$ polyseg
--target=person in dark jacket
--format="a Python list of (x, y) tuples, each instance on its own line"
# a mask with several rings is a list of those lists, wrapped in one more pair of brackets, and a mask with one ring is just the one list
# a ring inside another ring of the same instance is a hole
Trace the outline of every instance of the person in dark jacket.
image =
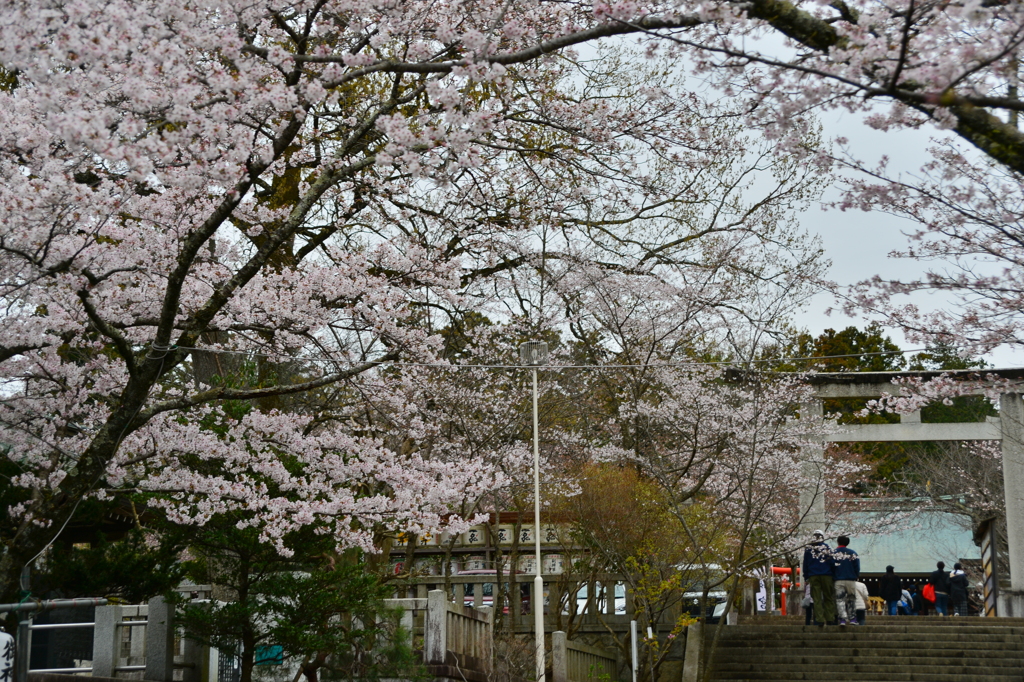
[(967, 577), (960, 563), (955, 563), (953, 572), (950, 575), (950, 598), (954, 616), (967, 616), (967, 606), (969, 582)]
[(824, 535), (822, 531), (814, 530), (812, 542), (805, 548), (802, 566), (803, 575), (810, 585), (813, 604), (815, 624), (821, 626), (827, 624), (833, 624), (836, 619), (836, 608), (834, 578), (834, 563), (831, 549), (828, 544), (824, 542)]
[(913, 601), (914, 615), (925, 615), (925, 611), (928, 603), (923, 597), (918, 586), (914, 583), (910, 589)]
[(848, 547), (850, 540), (848, 536), (842, 535), (837, 538), (837, 547), (833, 552), (833, 556), (835, 568), (834, 576), (838, 619), (841, 626), (849, 624), (855, 625), (859, 624), (856, 615), (856, 584), (860, 576), (860, 562), (857, 553)]
[(894, 573), (894, 567), (890, 565), (886, 567), (886, 573), (879, 579), (879, 596), (886, 602), (888, 614), (892, 616), (897, 615), (898, 609), (898, 602), (902, 595), (902, 584), (900, 576)]
[(940, 561), (937, 564), (937, 570), (931, 573), (928, 582), (934, 587), (935, 593), (935, 607), (937, 614), (944, 616), (948, 615), (948, 604), (950, 589), (950, 579), (948, 574), (944, 570), (945, 566), (944, 562)]

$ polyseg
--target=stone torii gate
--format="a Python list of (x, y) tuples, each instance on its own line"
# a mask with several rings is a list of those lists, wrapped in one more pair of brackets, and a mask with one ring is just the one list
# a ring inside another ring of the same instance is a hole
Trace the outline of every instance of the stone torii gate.
[[(986, 604), (1002, 616), (1024, 616), (1024, 400), (1024, 369), (1003, 369), (997, 370), (902, 372), (824, 373), (811, 376), (808, 381), (815, 387), (815, 399), (801, 409), (801, 419), (812, 423), (823, 419), (823, 401), (827, 399), (870, 399), (899, 392), (891, 380), (900, 377), (913, 377), (928, 381), (943, 375), (958, 379), (978, 381), (980, 377), (995, 376), (1010, 382), (1016, 392), (1000, 393), (999, 417), (988, 417), (985, 422), (957, 423), (922, 423), (920, 411), (901, 416), (899, 424), (842, 425), (843, 431), (826, 437), (826, 442), (863, 442), (958, 441), (983, 440), (1000, 441), (1003, 465), (1008, 551), (1005, 561), (1010, 570), (1011, 590), (999, 590), (998, 606), (994, 603)], [(824, 502), (819, 486), (815, 484), (800, 494), (801, 510), (805, 512), (803, 526), (808, 530), (825, 526)], [(824, 462), (824, 444), (808, 446), (802, 464), (806, 481), (820, 481)], [(980, 387), (974, 394), (982, 394)]]

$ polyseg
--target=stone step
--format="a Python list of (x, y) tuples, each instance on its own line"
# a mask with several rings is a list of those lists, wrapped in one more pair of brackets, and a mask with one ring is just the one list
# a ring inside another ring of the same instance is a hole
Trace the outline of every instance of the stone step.
[[(900, 636), (913, 636), (943, 638), (975, 638), (1013, 636), (1024, 636), (1024, 628), (971, 628), (962, 630), (945, 628), (925, 628), (890, 626), (827, 626), (823, 627), (811, 626), (785, 626), (778, 628), (749, 628), (745, 626), (736, 626), (721, 631), (721, 637), (742, 638), (769, 638), (780, 639), (798, 637), (852, 635), (881, 637)], [(709, 630), (705, 636), (713, 636), (715, 631)]]
[[(900, 623), (911, 622), (923, 624), (961, 627), (996, 623), (1011, 626), (1024, 627), (1024, 618), (993, 618), (973, 616), (962, 617), (946, 616), (884, 616), (869, 614), (867, 618), (867, 623)], [(790, 616), (740, 616), (739, 625), (747, 625), (770, 626), (804, 624), (805, 618), (802, 614)]]
[(727, 667), (735, 665), (779, 665), (804, 666), (814, 664), (836, 665), (844, 662), (868, 665), (901, 666), (909, 666), (916, 671), (919, 666), (933, 665), (952, 666), (973, 666), (983, 669), (1010, 668), (1020, 668), (1024, 662), (1024, 656), (1018, 654), (1003, 656), (990, 656), (978, 655), (974, 652), (957, 651), (946, 654), (937, 651), (932, 655), (919, 655), (915, 652), (876, 652), (870, 653), (844, 649), (809, 649), (799, 655), (785, 655), (768, 652), (760, 654), (749, 654), (721, 659), (721, 665)]
[(777, 672), (782, 673), (797, 670), (815, 670), (821, 668), (829, 670), (840, 670), (844, 673), (900, 673), (904, 672), (925, 673), (933, 673), (937, 675), (959, 675), (995, 673), (1005, 675), (1016, 675), (1021, 673), (1019, 667), (1007, 665), (994, 667), (983, 659), (973, 658), (978, 664), (956, 663), (946, 663), (942, 660), (927, 660), (917, 663), (878, 663), (873, 660), (856, 659), (848, 660), (826, 656), (807, 656), (800, 659), (788, 660), (776, 662), (745, 662), (745, 660), (732, 660), (721, 664), (715, 669), (721, 672)]
[(845, 675), (833, 668), (823, 670), (793, 670), (780, 673), (758, 673), (750, 672), (726, 673), (722, 675), (714, 675), (711, 679), (717, 682), (759, 682), (763, 681), (804, 682), (1024, 682), (1024, 677), (1020, 674), (1007, 675), (989, 674), (946, 674), (903, 672), (875, 673), (852, 673)]
[(716, 650), (733, 658), (745, 656), (743, 652), (758, 653), (771, 653), (781, 656), (796, 656), (806, 651), (843, 651), (850, 656), (861, 656), (880, 655), (896, 655), (903, 653), (921, 656), (948, 655), (942, 653), (948, 651), (963, 651), (984, 657), (997, 657), (1024, 658), (1021, 643), (1003, 643), (996, 645), (973, 646), (966, 648), (954, 646), (948, 643), (938, 644), (893, 643), (870, 643), (866, 644), (815, 642), (804, 646), (784, 647), (754, 646), (750, 647), (719, 645)]
[[(870, 621), (864, 625), (829, 625), (823, 626), (796, 624), (784, 624), (769, 628), (762, 626), (742, 625), (726, 626), (722, 628), (722, 632), (745, 632), (760, 636), (764, 634), (775, 632), (783, 632), (788, 633), (805, 631), (866, 630), (881, 632), (917, 632), (956, 633), (960, 632), (976, 634), (1007, 632), (1024, 632), (1024, 624), (1007, 625), (994, 623), (990, 618), (988, 623), (973, 625), (969, 627), (950, 627), (927, 624), (908, 624), (892, 622), (880, 623)], [(708, 628), (707, 632), (713, 632), (716, 628)]]
[[(722, 682), (793, 680), (824, 682), (1024, 682), (1024, 618), (934, 617), (870, 617), (865, 626), (805, 626), (801, 617), (745, 618), (740, 625), (722, 627), (715, 654), (712, 679)], [(715, 630), (711, 627), (705, 632), (708, 644), (714, 639)]]
[[(806, 646), (811, 642), (880, 642), (919, 642), (923, 644), (936, 644), (945, 642), (956, 645), (975, 645), (998, 644), (1010, 642), (1020, 643), (1024, 633), (998, 633), (986, 634), (952, 633), (945, 634), (906, 632), (871, 632), (852, 628), (845, 631), (805, 632), (783, 633), (767, 633), (761, 637), (745, 633), (723, 633), (719, 640), (719, 644), (732, 644), (738, 646), (764, 646), (790, 647)], [(711, 641), (715, 636), (708, 636), (706, 640)]]

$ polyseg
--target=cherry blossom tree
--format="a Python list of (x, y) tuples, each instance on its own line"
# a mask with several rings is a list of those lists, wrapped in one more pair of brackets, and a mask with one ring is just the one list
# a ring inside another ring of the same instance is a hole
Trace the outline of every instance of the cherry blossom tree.
[(836, 461), (818, 479), (810, 480), (801, 466), (802, 450), (836, 428), (829, 420), (814, 426), (797, 418), (800, 406), (811, 401), (814, 389), (795, 376), (772, 377), (743, 372), (726, 374), (722, 369), (665, 369), (660, 375), (659, 395), (628, 406), (657, 437), (651, 438), (645, 451), (629, 455), (670, 494), (677, 509), (698, 501), (714, 510), (717, 519), (739, 543), (723, 547), (695, 540), (702, 530), (691, 527), (684, 514), (680, 518), (696, 546), (707, 546), (712, 554), (701, 558), (704, 563), (716, 563), (741, 573), (773, 557), (780, 556), (807, 540), (796, 535), (808, 510), (800, 508), (799, 491), (811, 485), (828, 498), (838, 494), (846, 477), (860, 469), (856, 464)]
[[(983, 353), (1001, 345), (1019, 349), (1024, 343), (1021, 270), (1024, 263), (1024, 229), (1020, 220), (1024, 190), (1024, 176), (990, 161), (973, 159), (951, 143), (935, 150), (935, 158), (915, 177), (898, 176), (888, 172), (885, 166), (861, 170), (861, 177), (853, 177), (841, 207), (880, 210), (912, 221), (909, 246), (890, 255), (930, 263), (924, 276), (907, 279), (870, 278), (843, 293), (845, 310), (864, 312), (903, 329), (908, 338), (932, 344), (939, 343)], [(907, 294), (939, 293), (953, 304), (933, 310), (906, 299)]]
[(911, 495), (927, 499), (931, 506), (966, 518), (971, 529), (977, 528), (980, 522), (993, 516), (1005, 518), (1005, 501), (1003, 487), (1002, 457), (997, 443), (990, 441), (944, 442), (928, 449), (909, 448), (909, 460), (904, 483)]
[[(749, 100), (751, 120), (797, 145), (809, 110), (839, 108), (866, 113), (869, 125), (885, 130), (919, 126), (928, 121), (953, 132), (1002, 165), (1017, 172), (1024, 172), (1024, 137), (1016, 127), (1016, 118), (1024, 104), (1018, 97), (1018, 55), (1024, 36), (1024, 11), (1018, 3), (1001, 1), (927, 2), (908, 0), (886, 3), (857, 0), (786, 2), (782, 0), (717, 1), (684, 4), (701, 18), (696, 25), (668, 30), (645, 29), (677, 46), (678, 53), (694, 55), (698, 72), (714, 74), (729, 94)], [(639, 8), (621, 3), (601, 8), (626, 24)], [(875, 110), (875, 101), (892, 105), (886, 114)]]
[[(663, 39), (661, 45), (729, 95), (747, 101), (748, 121), (789, 147), (804, 147), (851, 171), (848, 194), (840, 206), (884, 211), (913, 220), (910, 246), (892, 255), (935, 263), (922, 278), (866, 281), (849, 296), (848, 312), (866, 312), (926, 343), (951, 343), (978, 353), (1002, 344), (1020, 345), (1021, 184), (1024, 171), (1024, 137), (1016, 124), (1024, 103), (1019, 96), (1020, 54), (1024, 33), (1024, 10), (1020, 3), (995, 0), (940, 2), (910, 0), (882, 3), (858, 0), (787, 2), (781, 0), (725, 1), (686, 4), (702, 18), (697, 26), (645, 32)], [(931, 151), (933, 158), (916, 176), (890, 171), (886, 159), (878, 166), (860, 161), (857, 154), (836, 155), (812, 149), (805, 137), (814, 112), (839, 108), (862, 115), (869, 126), (886, 131), (927, 127), (950, 132), (962, 142), (944, 138)], [(933, 312), (905, 302), (904, 294), (923, 291), (940, 292), (953, 303)], [(627, 24), (632, 6), (608, 4), (605, 10)]]
[[(309, 411), (280, 409), (282, 396), (308, 396), (357, 377), (394, 358), (433, 359), (439, 339), (415, 322), (428, 306), (455, 307), (464, 283), (524, 262), (535, 207), (556, 218), (566, 212), (564, 201), (545, 192), (564, 171), (569, 196), (596, 185), (613, 197), (641, 134), (652, 133), (645, 151), (671, 155), (679, 139), (664, 136), (692, 110), (687, 100), (650, 92), (643, 99), (662, 104), (610, 106), (601, 96), (572, 98), (555, 93), (564, 67), (549, 52), (622, 29), (598, 25), (574, 8), (549, 13), (533, 5), (488, 7), (302, 2), (283, 8), (261, 3), (118, 2), (113, 5), (10, 3), (0, 13), (3, 33), (0, 162), (0, 244), (5, 320), (0, 346), (5, 382), (1, 438), (9, 447), (11, 484), (22, 491), (3, 534), (0, 586), (10, 592), (16, 575), (57, 534), (84, 495), (107, 487), (159, 493), (173, 520), (196, 524), (225, 509), (245, 509), (270, 542), (303, 525), (316, 525), (345, 545), (370, 548), (375, 526), (433, 530), (470, 521), (449, 516), (452, 505), (501, 485), (501, 476), (479, 460), (467, 457), (460, 467), (387, 447), (375, 432), (349, 429)], [(201, 349), (217, 358), (235, 353), (256, 370), (186, 381), (191, 354)], [(258, 401), (260, 410), (224, 411), (225, 401)], [(590, 23), (593, 29), (567, 41), (565, 27)], [(652, 200), (672, 203), (656, 186)]]
[[(838, 498), (849, 477), (859, 475), (862, 469), (857, 463), (833, 457), (825, 467), (803, 467), (808, 447), (819, 447), (819, 439), (836, 428), (831, 419), (816, 423), (799, 419), (799, 410), (813, 399), (813, 388), (796, 375), (761, 375), (751, 371), (727, 372), (720, 367), (662, 368), (658, 373), (658, 391), (625, 405), (621, 412), (648, 432), (643, 446), (618, 455), (638, 467), (669, 498), (668, 511), (674, 515), (681, 529), (680, 542), (689, 548), (687, 559), (678, 568), (685, 582), (704, 573), (703, 589), (726, 589), (730, 604), (735, 599), (742, 578), (752, 576), (767, 565), (783, 565), (806, 542), (804, 521), (815, 512), (803, 505), (804, 491), (813, 490), (825, 498), (830, 523), (842, 518), (845, 511)], [(713, 653), (722, 630), (717, 629), (710, 646)], [(708, 566), (717, 569), (708, 576)]]
[[(740, 306), (742, 282), (783, 286), (792, 240), (785, 228), (791, 210), (814, 193), (812, 180), (823, 168), (762, 151), (741, 167), (728, 161), (747, 144), (733, 124), (741, 113), (669, 85), (681, 78), (667, 55), (644, 62), (616, 48), (597, 61), (581, 58), (572, 47), (611, 36), (722, 25), (724, 15), (710, 7), (552, 5), (538, 2), (455, 4), (303, 0), (286, 5), (221, 0), (207, 4), (120, 0), (111, 4), (9, 2), (0, 11), (0, 178), (0, 286), (6, 311), (0, 337), (3, 390), (0, 429), (14, 504), (3, 528), (0, 591), (11, 592), (17, 575), (59, 532), (84, 496), (122, 490), (149, 493), (179, 523), (199, 523), (222, 511), (239, 510), (283, 553), (287, 533), (308, 525), (335, 536), (340, 545), (372, 549), (380, 531), (457, 529), (472, 520), (452, 512), (507, 482), (490, 451), (450, 464), (455, 445), (423, 447), (434, 434), (415, 411), (430, 401), (424, 394), (401, 393), (387, 428), (376, 429), (350, 401), (395, 380), (383, 366), (396, 360), (436, 362), (443, 343), (438, 330), (470, 309), (492, 311), (509, 300), (530, 311), (528, 327), (547, 330), (561, 324), (543, 300), (568, 302), (574, 325), (596, 329), (573, 292), (594, 272), (630, 274), (637, 288), (658, 285), (663, 304), (688, 297), (724, 316), (767, 318)], [(775, 175), (762, 199), (744, 203), (735, 194), (758, 174)], [(721, 262), (765, 266), (728, 268), (686, 269), (712, 254)]]

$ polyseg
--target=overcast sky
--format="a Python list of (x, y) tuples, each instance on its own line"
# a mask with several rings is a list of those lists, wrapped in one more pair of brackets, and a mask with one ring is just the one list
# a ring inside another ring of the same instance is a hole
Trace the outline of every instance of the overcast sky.
[[(849, 285), (876, 275), (892, 278), (908, 278), (924, 272), (922, 264), (916, 261), (890, 258), (888, 254), (907, 245), (906, 232), (914, 231), (914, 224), (907, 220), (875, 212), (824, 210), (814, 206), (801, 215), (800, 221), (803, 228), (820, 236), (828, 259), (832, 262), (831, 279), (843, 285)], [(890, 157), (890, 170), (914, 173), (930, 158), (927, 152), (934, 139), (942, 139), (949, 134), (930, 126), (917, 130), (893, 130), (882, 133), (863, 124), (863, 115), (840, 111), (820, 112), (816, 114), (824, 129), (824, 139), (847, 138), (851, 151), (863, 162), (872, 165), (885, 155)], [(869, 322), (862, 318), (845, 316), (838, 311), (826, 316), (826, 311), (837, 303), (830, 294), (818, 294), (794, 320), (796, 326), (816, 336), (828, 328), (839, 330), (851, 325), (865, 327)], [(1015, 350), (1002, 348), (984, 357), (991, 365), (998, 368), (1024, 367), (1024, 349)], [(921, 307), (927, 309), (950, 305), (949, 299), (936, 295), (923, 295), (913, 300)], [(769, 33), (756, 41), (761, 48), (776, 49), (786, 52), (780, 35)], [(920, 348), (918, 344), (910, 344), (897, 329), (887, 329), (893, 340), (904, 350)], [(577, 51), (587, 59), (595, 55), (595, 45), (583, 45)], [(835, 200), (840, 195), (833, 189), (826, 193), (821, 202)], [(699, 79), (691, 82), (696, 92), (705, 91), (706, 85)], [(608, 39), (615, 44), (623, 39)]]
[[(908, 243), (904, 233), (913, 230), (913, 222), (876, 212), (825, 210), (812, 208), (800, 217), (803, 228), (820, 235), (828, 258), (832, 261), (831, 278), (841, 284), (851, 284), (877, 274), (887, 277), (908, 278), (924, 271), (921, 263), (909, 260), (889, 258), (889, 251), (902, 248)], [(880, 132), (865, 126), (858, 115), (829, 112), (821, 119), (827, 137), (843, 136), (848, 138), (852, 149), (862, 160), (872, 163), (887, 153), (892, 160), (892, 167), (904, 172), (918, 170), (929, 158), (926, 152), (932, 138), (942, 137), (943, 133), (935, 129)], [(839, 330), (851, 325), (863, 327), (866, 320), (844, 316), (837, 311), (828, 316), (824, 312), (835, 303), (831, 296), (820, 293), (794, 322), (816, 336), (828, 327)], [(1024, 350), (999, 349), (985, 358), (998, 368), (1024, 366)], [(930, 308), (948, 303), (942, 296), (930, 295), (915, 299), (922, 307)], [(889, 330), (893, 340), (904, 349), (920, 347), (906, 341), (898, 330)], [(833, 190), (825, 199), (834, 198), (839, 195)]]

